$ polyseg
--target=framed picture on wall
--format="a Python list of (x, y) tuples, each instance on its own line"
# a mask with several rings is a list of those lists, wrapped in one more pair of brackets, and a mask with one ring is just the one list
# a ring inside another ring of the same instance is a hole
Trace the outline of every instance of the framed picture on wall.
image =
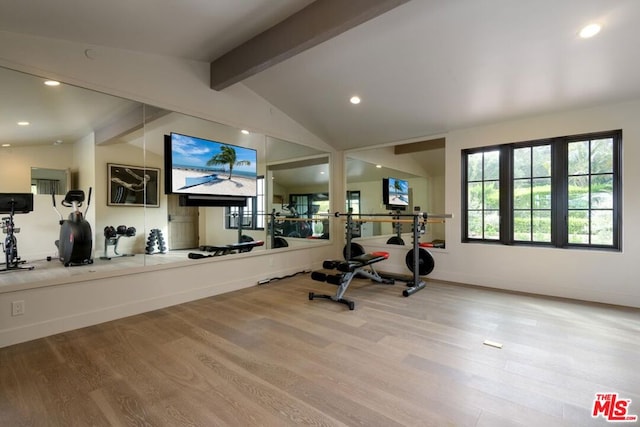
[(110, 206), (155, 207), (159, 207), (160, 191), (160, 169), (156, 168), (132, 166), (108, 163), (108, 197), (107, 204)]

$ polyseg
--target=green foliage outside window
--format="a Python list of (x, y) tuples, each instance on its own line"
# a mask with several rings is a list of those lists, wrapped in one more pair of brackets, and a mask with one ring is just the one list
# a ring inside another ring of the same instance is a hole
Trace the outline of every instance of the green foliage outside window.
[[(526, 242), (551, 244), (557, 246), (585, 245), (619, 248), (620, 229), (617, 212), (620, 208), (618, 170), (621, 153), (621, 131), (612, 131), (580, 137), (563, 137), (526, 143), (508, 144), (498, 147), (488, 147), (486, 151), (470, 150), (465, 155), (466, 174), (465, 185), (466, 206), (464, 212), (466, 231), (464, 239), (497, 240), (510, 244)], [(508, 194), (508, 200), (500, 200)], [(507, 182), (502, 181), (506, 176)]]

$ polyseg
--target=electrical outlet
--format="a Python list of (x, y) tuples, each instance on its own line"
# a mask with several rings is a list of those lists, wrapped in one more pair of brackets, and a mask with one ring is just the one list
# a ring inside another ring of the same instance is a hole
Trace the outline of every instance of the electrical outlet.
[(13, 301), (11, 306), (12, 308), (12, 316), (17, 316), (26, 314), (25, 313), (25, 304), (24, 300), (21, 300), (17, 301)]

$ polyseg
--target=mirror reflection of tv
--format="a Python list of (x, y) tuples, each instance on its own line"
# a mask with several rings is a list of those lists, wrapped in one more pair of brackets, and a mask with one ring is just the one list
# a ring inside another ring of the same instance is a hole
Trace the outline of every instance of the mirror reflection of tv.
[(383, 202), (387, 207), (388, 209), (401, 210), (405, 210), (409, 205), (409, 184), (407, 180), (390, 177), (383, 179)]
[(221, 197), (225, 200), (232, 198), (245, 199), (249, 197), (255, 197), (257, 193), (257, 151), (250, 148), (172, 132), (170, 135), (165, 135), (165, 193), (182, 195), (195, 196), (200, 199), (212, 200), (216, 197)]

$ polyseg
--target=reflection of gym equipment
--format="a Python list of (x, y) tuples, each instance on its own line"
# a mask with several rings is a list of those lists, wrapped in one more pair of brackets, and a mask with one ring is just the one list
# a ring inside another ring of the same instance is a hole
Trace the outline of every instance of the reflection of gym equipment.
[(28, 213), (33, 211), (33, 194), (29, 193), (2, 193), (0, 196), (0, 213), (10, 215), (2, 218), (2, 231), (6, 236), (3, 245), (3, 250), (5, 254), (5, 267), (0, 269), (0, 272), (15, 270), (25, 271), (26, 270), (33, 270), (34, 266), (24, 266), (25, 261), (20, 258), (18, 254), (17, 239), (15, 235), (20, 232), (20, 228), (15, 227), (14, 216), (17, 213)]
[(52, 194), (53, 207), (60, 217), (60, 238), (54, 243), (58, 248), (58, 257), (65, 267), (84, 265), (93, 263), (92, 254), (92, 232), (90, 224), (85, 218), (91, 199), (92, 190), (90, 187), (84, 216), (79, 208), (83, 205), (85, 198), (84, 190), (71, 190), (67, 192), (63, 201), (61, 202), (62, 206), (72, 208), (71, 212), (66, 220), (57, 208), (54, 194)]
[[(386, 243), (388, 244), (399, 245), (404, 245), (405, 243), (401, 236), (402, 232), (402, 223), (398, 222), (394, 222), (393, 224), (394, 232), (397, 234), (388, 239)], [(392, 217), (395, 219), (399, 219), (399, 217), (395, 216), (396, 215), (400, 215), (400, 211), (396, 211), (396, 212), (394, 216)]]
[(313, 233), (312, 220), (299, 214), (293, 205), (288, 205), (287, 208), (291, 214), (283, 216), (276, 214), (276, 221), (274, 225), (274, 235), (279, 236), (290, 237), (305, 238), (311, 236)]
[(277, 229), (276, 222), (279, 215), (274, 208), (269, 215), (268, 234), (270, 235), (271, 243), (270, 248), (276, 248), (289, 247), (288, 243), (285, 238), (278, 234), (282, 234)]
[[(124, 225), (121, 225), (116, 228), (112, 226), (105, 226), (104, 231), (105, 242), (104, 249), (104, 255), (99, 258), (103, 260), (110, 260), (116, 257), (130, 257), (136, 254), (122, 254), (118, 253), (118, 244), (121, 237), (132, 237), (136, 235), (136, 231), (135, 227), (128, 227)], [(113, 251), (114, 255), (110, 256), (108, 254), (108, 248), (113, 245)]]
[[(292, 237), (312, 238), (314, 222), (322, 221), (323, 225), (323, 230), (326, 230), (328, 221), (326, 217), (323, 219), (300, 217), (292, 217), (288, 216), (284, 217), (273, 209), (269, 216), (268, 232), (271, 240), (271, 248), (289, 247), (288, 242), (283, 236)], [(325, 232), (317, 239), (329, 239), (329, 232)], [(290, 224), (303, 224), (299, 226), (293, 226)], [(284, 230), (290, 230), (288, 233)], [(304, 230), (301, 233), (299, 230)], [(292, 230), (297, 230), (299, 231), (290, 231)]]
[(249, 252), (255, 247), (262, 246), (264, 245), (264, 241), (260, 240), (256, 241), (248, 236), (243, 236), (242, 241), (239, 243), (219, 246), (205, 245), (199, 247), (199, 250), (211, 253), (207, 255), (193, 252), (188, 253), (188, 258), (193, 259), (199, 259), (226, 255), (238, 253)]
[(242, 233), (244, 207), (238, 206), (238, 213), (233, 215), (237, 217), (238, 239), (238, 243), (223, 245), (203, 245), (199, 247), (199, 250), (210, 253), (208, 254), (204, 254), (192, 252), (188, 253), (188, 258), (193, 259), (199, 259), (226, 255), (251, 251), (254, 247), (263, 246), (265, 242), (261, 240), (255, 241), (253, 238)]
[(147, 240), (145, 249), (145, 253), (149, 255), (156, 254), (164, 254), (167, 249), (165, 241), (161, 229), (151, 229)]

